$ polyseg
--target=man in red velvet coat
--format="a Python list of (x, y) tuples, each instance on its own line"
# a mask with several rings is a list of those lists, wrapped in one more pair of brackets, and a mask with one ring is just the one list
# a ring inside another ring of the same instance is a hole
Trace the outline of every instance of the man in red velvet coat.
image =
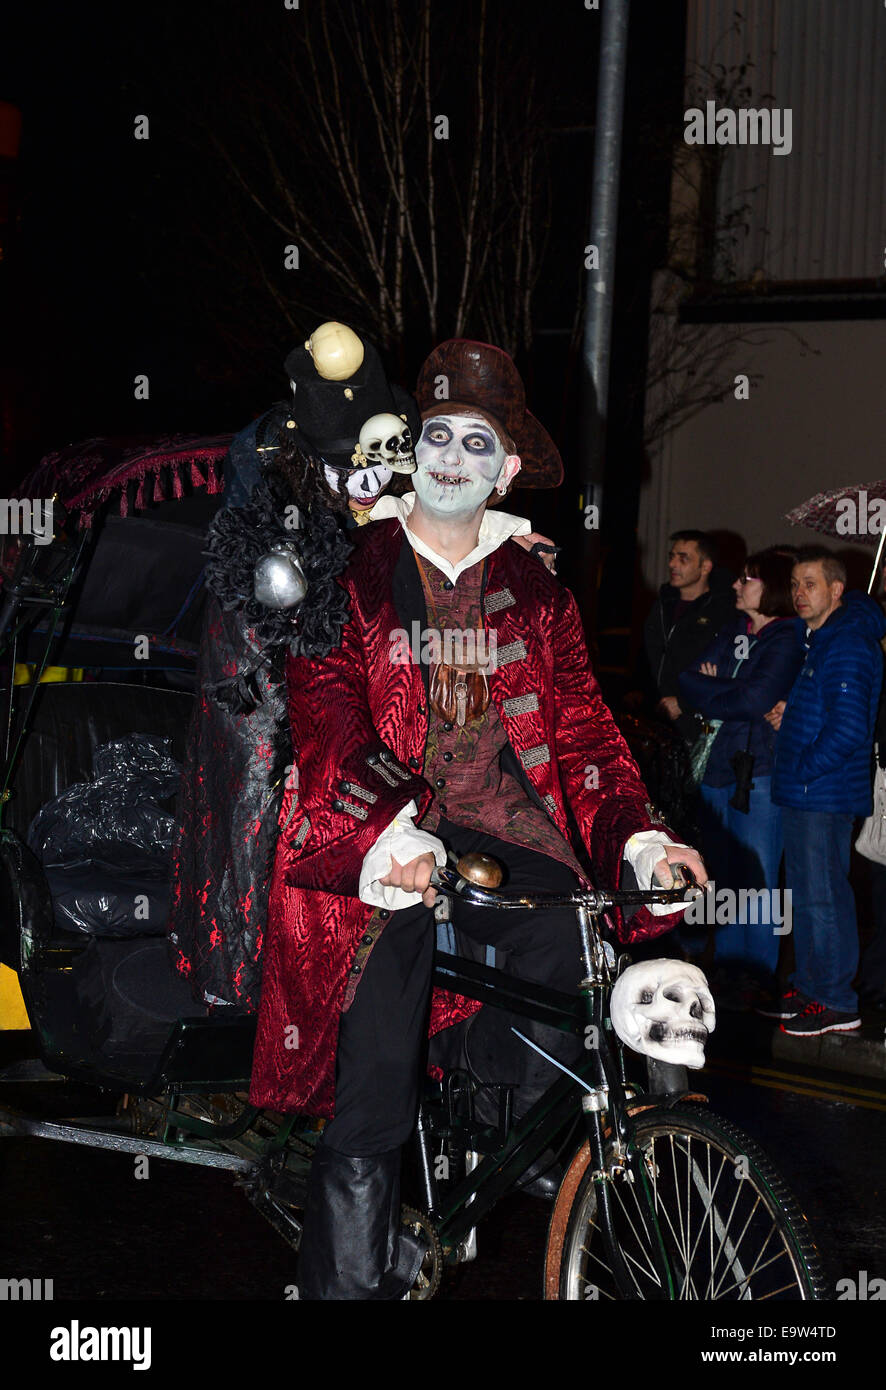
[[(668, 863), (686, 863), (703, 883), (705, 870), (695, 852), (675, 842), (659, 819), (592, 675), (575, 601), (539, 561), (514, 541), (530, 524), (486, 507), (504, 495), (521, 467), (535, 485), (557, 485), (563, 468), (552, 440), (525, 408), (522, 383), (511, 359), (495, 347), (459, 340), (438, 347), (422, 369), (417, 392), (425, 426), (416, 453), (415, 494), (380, 501), (342, 579), (352, 607), (341, 645), (322, 660), (295, 659), (289, 666), (290, 713), (299, 769), (299, 794), (286, 793), (271, 899), (251, 1100), (276, 1110), (332, 1115), (314, 1161), (299, 1272), (301, 1298), (393, 1299), (409, 1288), (423, 1253), (399, 1229), (399, 1156), (416, 1114), (422, 1041), (426, 1037), (434, 940), (432, 870), (453, 851), (482, 850), (505, 862), (509, 886), (570, 890), (590, 863), (600, 884), (638, 883), (671, 882)], [(460, 905), (459, 929), (505, 953), (513, 973), (575, 994), (581, 974), (573, 913), (493, 913)], [(489, 1008), (472, 1020), (470, 1056), (480, 1080), (493, 1080), (506, 1055), (517, 1086), (515, 1110), (523, 1114), (553, 1078), (553, 1068), (524, 1048), (516, 1059), (508, 1016)], [(476, 1004), (436, 992), (430, 1010), (430, 1032), (470, 1015)], [(641, 909), (630, 922), (631, 940), (654, 936), (680, 920), (673, 912)], [(581, 1041), (537, 1026), (539, 1040), (566, 1063), (581, 1052)], [(417, 651), (408, 634), (442, 634)]]

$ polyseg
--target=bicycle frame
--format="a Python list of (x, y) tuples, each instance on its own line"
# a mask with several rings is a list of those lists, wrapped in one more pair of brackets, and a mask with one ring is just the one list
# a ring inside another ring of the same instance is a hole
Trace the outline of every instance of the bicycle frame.
[[(634, 1122), (629, 1109), (623, 1050), (610, 1028), (607, 1005), (613, 977), (598, 928), (599, 913), (614, 904), (685, 901), (685, 888), (653, 891), (600, 892), (593, 890), (567, 895), (501, 896), (471, 886), (456, 871), (438, 870), (437, 883), (476, 905), (541, 908), (568, 905), (576, 908), (585, 972), (576, 997), (512, 977), (492, 968), (438, 953), (435, 958), (434, 984), (487, 1004), (585, 1038), (587, 1057), (571, 1074), (558, 1077), (515, 1127), (510, 1127), (505, 1142), (486, 1154), (481, 1162), (441, 1198), (429, 1148), (431, 1137), (453, 1137), (451, 1126), (435, 1135), (426, 1110), (420, 1116), (417, 1135), (425, 1202), (444, 1248), (456, 1248), (469, 1237), (469, 1232), (549, 1146), (558, 1132), (575, 1113), (577, 1085), (584, 1084), (581, 1115), (592, 1158), (600, 1226), (614, 1275), (625, 1299), (638, 1297), (615, 1235), (610, 1202), (612, 1151), (642, 1195), (642, 1215), (655, 1239), (652, 1243), (662, 1299), (674, 1298), (674, 1283), (650, 1193), (643, 1155), (634, 1143)], [(607, 1138), (611, 1149), (607, 1163)]]

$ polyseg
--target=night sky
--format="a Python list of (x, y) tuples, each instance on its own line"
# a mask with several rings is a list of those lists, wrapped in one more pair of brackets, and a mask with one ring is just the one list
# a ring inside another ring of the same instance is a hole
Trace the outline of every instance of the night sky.
[[(218, 148), (249, 148), (244, 89), (276, 101), (294, 26), (315, 20), (325, 0), (303, 0), (298, 12), (275, 0), (246, 6), (190, 0), (187, 5), (18, 5), (4, 23), (0, 97), (23, 110), (23, 137), (19, 160), (4, 167), (18, 219), (7, 231), (0, 286), (3, 302), (4, 483), (10, 488), (47, 450), (91, 435), (236, 430), (283, 393), (282, 362), (294, 338), (273, 297), (291, 295), (293, 283), (280, 265), (280, 234), (255, 220), (248, 244)], [(568, 485), (576, 473), (574, 329), (589, 211), (599, 17), (577, 0), (520, 9), (490, 0), (490, 20), (506, 26), (503, 42), (519, 84), (533, 79), (545, 137), (535, 196), (543, 209), (544, 259), (533, 299), (533, 345), (517, 354), (533, 407), (565, 451)], [(680, 126), (683, 5), (633, 6), (619, 240), (610, 455), (619, 482), (610, 489), (609, 542), (630, 544), (641, 458), (638, 446), (649, 273), (661, 260), (667, 202), (669, 133)], [(450, 1), (433, 7), (440, 30), (437, 109), (451, 113), (453, 159), (475, 110), (469, 80), (479, 6)], [(294, 313), (299, 337), (321, 317), (338, 316), (374, 329), (304, 256), (297, 289), (323, 312)], [(408, 387), (431, 344), (421, 320), (407, 315), (405, 332), (388, 362)], [(280, 157), (315, 158), (296, 115), (288, 153), (281, 139)], [(562, 513), (562, 496), (533, 499), (536, 524)], [(445, 215), (438, 226), (443, 273), (456, 274)], [(132, 378), (143, 371), (150, 377), (150, 400), (134, 400)], [(352, 8), (343, 2), (326, 6), (335, 32)], [(133, 139), (134, 117), (150, 119), (150, 140)], [(299, 173), (298, 198), (312, 198), (310, 174)], [(366, 159), (375, 158), (366, 100)], [(403, 15), (418, 14), (418, 4), (405, 0)], [(360, 248), (350, 241), (347, 254), (359, 262)], [(468, 335), (483, 336), (469, 320)]]

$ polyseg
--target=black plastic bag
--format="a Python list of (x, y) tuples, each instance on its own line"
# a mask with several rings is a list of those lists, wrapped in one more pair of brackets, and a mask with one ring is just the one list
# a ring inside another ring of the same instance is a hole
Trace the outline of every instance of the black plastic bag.
[(27, 842), (42, 861), (53, 900), (56, 925), (62, 930), (112, 937), (157, 935), (164, 933), (169, 905), (170, 858), (176, 821), (172, 812), (159, 803), (168, 802), (178, 789), (181, 771), (171, 754), (169, 739), (137, 733), (97, 747), (93, 757), (94, 781), (73, 784), (39, 811), (31, 824)]

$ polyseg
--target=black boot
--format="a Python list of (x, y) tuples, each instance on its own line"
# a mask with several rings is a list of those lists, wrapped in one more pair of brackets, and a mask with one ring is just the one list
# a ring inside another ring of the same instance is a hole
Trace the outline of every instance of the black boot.
[(299, 1264), (299, 1296), (301, 1300), (401, 1300), (413, 1284), (426, 1251), (422, 1242), (400, 1225), (400, 1148), (372, 1157), (348, 1157), (320, 1143), (313, 1160)]

